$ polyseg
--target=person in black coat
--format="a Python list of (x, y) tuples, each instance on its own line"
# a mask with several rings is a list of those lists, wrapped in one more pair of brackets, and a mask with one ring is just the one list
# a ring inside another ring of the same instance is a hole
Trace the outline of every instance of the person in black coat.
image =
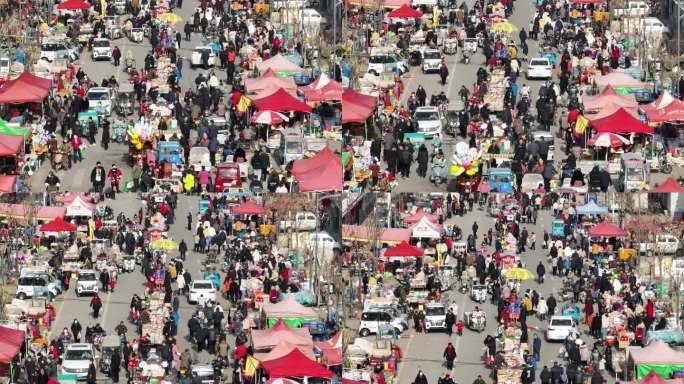
[(453, 329), (453, 327), (456, 322), (456, 317), (451, 308), (447, 311), (447, 313), (445, 319), (446, 331), (448, 336), (451, 337)]
[(121, 365), (121, 358), (118, 350), (115, 350), (111, 357), (110, 366), (110, 371), (109, 375), (113, 382), (117, 383), (119, 379), (119, 372)]
[(429, 156), (427, 148), (423, 143), (420, 148), (418, 152), (417, 158), (418, 164), (418, 175), (423, 178), (425, 178), (426, 177), (428, 161)]
[(82, 327), (79, 321), (75, 318), (70, 328), (75, 341), (75, 342), (79, 343), (81, 339), (81, 335)]
[(426, 377), (422, 370), (419, 370), (414, 380), (413, 384), (428, 384), (427, 378)]
[(96, 384), (96, 379), (97, 371), (93, 362), (91, 362), (89, 368), (88, 367), (87, 380), (87, 384)]

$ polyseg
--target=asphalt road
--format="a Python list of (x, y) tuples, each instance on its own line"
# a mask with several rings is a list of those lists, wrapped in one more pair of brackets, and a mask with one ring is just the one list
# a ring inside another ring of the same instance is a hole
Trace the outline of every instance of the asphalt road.
[[(145, 290), (145, 279), (139, 266), (134, 272), (121, 274), (114, 293), (100, 293), (103, 304), (100, 314), (100, 318), (96, 320), (92, 318), (92, 311), (90, 307), (90, 296), (77, 297), (75, 293), (75, 281), (72, 280), (69, 291), (56, 298), (55, 303), (57, 316), (50, 333), (54, 336), (65, 327), (69, 327), (75, 318), (79, 319), (84, 329), (89, 325), (94, 325), (98, 323), (110, 334), (115, 334), (114, 329), (121, 320), (127, 327), (129, 341), (138, 336), (136, 328), (128, 319), (130, 300), (135, 292), (142, 297)], [(185, 230), (187, 212), (192, 212), (193, 217), (197, 214), (198, 200), (197, 196), (183, 196), (179, 201), (179, 206), (176, 212), (177, 219), (176, 223), (170, 226), (170, 238), (179, 243), (183, 238), (190, 248), (184, 265), (190, 272), (194, 280), (201, 276), (203, 255), (192, 252), (193, 232)], [(111, 206), (115, 214), (122, 212), (131, 218), (141, 206), (137, 194), (119, 194), (116, 200), (108, 200), (107, 204)], [(178, 331), (177, 341), (181, 351), (190, 346), (187, 340), (188, 333), (187, 322), (197, 306), (187, 303), (186, 297), (182, 296), (180, 302), (180, 308), (179, 313), (181, 321)], [(211, 362), (211, 358), (205, 351), (197, 355), (199, 362)], [(230, 307), (225, 300), (218, 300), (226, 311)], [(231, 336), (228, 343), (232, 348), (235, 344)], [(173, 257), (178, 255), (177, 251), (172, 251), (168, 256)]]
[[(409, 384), (413, 382), (419, 369), (425, 373), (429, 383), (436, 383), (439, 376), (447, 371), (442, 353), (450, 340), (457, 349), (457, 359), (451, 375), (458, 384), (470, 384), (480, 375), (488, 382), (493, 382), (488, 378), (489, 370), (485, 368), (482, 358), (484, 337), (488, 334), (495, 335), (497, 324), (495, 320), (496, 306), (489, 303), (489, 298), (484, 304), (478, 304), (471, 300), (468, 294), (462, 294), (455, 288), (442, 295), (446, 303), (458, 305), (458, 318), (462, 320), (464, 311), (470, 311), (477, 305), (488, 314), (486, 330), (480, 333), (466, 329), (460, 337), (454, 333), (451, 338), (441, 331), (417, 334), (412, 329), (406, 332), (408, 336), (398, 339), (403, 353), (403, 360), (398, 371), (398, 384)], [(537, 246), (535, 251), (528, 250), (520, 255), (524, 267), (534, 272), (540, 260), (546, 260), (549, 251), (541, 249), (540, 244), (544, 229), (550, 231), (552, 220), (550, 211), (540, 211), (536, 225), (526, 224), (521, 225), (531, 233), (537, 233)], [(559, 361), (558, 352), (563, 344), (544, 342), (545, 322), (540, 321), (537, 317), (528, 317), (530, 343), (534, 334), (538, 334), (542, 339), (541, 359), (535, 376), (537, 380), (544, 365), (552, 366), (554, 361)], [(487, 216), (486, 212), (475, 208), (472, 212), (461, 217), (454, 217), (444, 223), (450, 225), (457, 224), (462, 230), (465, 239), (472, 231), (472, 224), (477, 221), (479, 228), (478, 233), (480, 237), (494, 226), (495, 218)], [(522, 282), (520, 290), (536, 289), (544, 299), (550, 294), (556, 292), (561, 286), (560, 278), (551, 276), (551, 266), (546, 264), (547, 274), (544, 284), (538, 284), (534, 281)], [(584, 334), (589, 329), (582, 324), (580, 329)], [(590, 337), (585, 334), (581, 337), (589, 343)]]

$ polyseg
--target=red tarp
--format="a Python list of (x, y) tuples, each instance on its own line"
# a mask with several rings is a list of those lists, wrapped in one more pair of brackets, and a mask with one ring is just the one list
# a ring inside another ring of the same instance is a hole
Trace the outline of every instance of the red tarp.
[(257, 62), (256, 66), (260, 73), (264, 73), (270, 69), (275, 73), (281, 72), (290, 73), (295, 72), (297, 73), (305, 71), (301, 67), (293, 63), (281, 54), (277, 54), (269, 59), (258, 63)]
[(643, 348), (630, 351), (629, 354), (636, 365), (637, 364), (684, 364), (684, 352), (679, 351), (672, 348), (664, 342), (656, 341)]
[(17, 176), (13, 175), (5, 176), (7, 175), (3, 175), (1, 176), (0, 177), (0, 193), (10, 193), (15, 192), (14, 190), (16, 182)]
[(656, 123), (665, 122), (680, 122), (684, 121), (684, 103), (678, 99), (673, 97), (669, 92), (665, 91), (654, 102), (641, 107), (648, 117), (648, 121)]
[(321, 351), (323, 355), (325, 362), (325, 366), (331, 366), (340, 365), (343, 363), (342, 348), (342, 336), (341, 331), (338, 331), (332, 338), (326, 341), (314, 343), (315, 347)]
[[(297, 85), (292, 77), (279, 77), (269, 68), (263, 76), (256, 78), (244, 78), (245, 89), (248, 94), (255, 94), (272, 87), (283, 88), (287, 91), (293, 92), (297, 90)], [(274, 89), (275, 92), (278, 89)]]
[(296, 160), (293, 165), (292, 174), (297, 180), (300, 192), (327, 191), (339, 191), (343, 190), (343, 171), (340, 156), (333, 153), (329, 147), (326, 147), (312, 158), (304, 160)]
[(426, 212), (423, 208), (418, 208), (414, 214), (403, 219), (403, 221), (407, 223), (412, 224), (419, 222), (423, 217), (427, 217), (431, 222), (437, 222), (439, 218), (435, 215), (430, 214)]
[[(66, 207), (44, 206), (39, 206), (33, 217), (38, 220), (46, 221), (64, 217), (66, 211)], [(26, 216), (26, 206), (19, 204), (12, 204), (0, 203), (0, 217), (9, 217), (19, 219), (24, 219)]]
[(253, 348), (256, 350), (262, 350), (272, 348), (276, 346), (283, 341), (287, 342), (298, 347), (309, 348), (313, 348), (313, 343), (311, 335), (307, 328), (291, 328), (284, 323), (282, 319), (279, 319), (271, 328), (260, 330), (255, 329), (251, 331)]
[(653, 134), (654, 129), (637, 118), (636, 118), (623, 108), (619, 108), (616, 112), (609, 116), (603, 118), (590, 120), (592, 126), (600, 133), (604, 132), (619, 133), (630, 133)]
[(323, 366), (308, 358), (298, 349), (293, 349), (289, 354), (278, 359), (262, 362), (262, 367), (270, 378), (289, 377), (309, 377), (332, 378), (333, 373)]
[(33, 102), (39, 102), (49, 95), (51, 87), (51, 80), (38, 77), (28, 72), (23, 72), (17, 79), (9, 80), (0, 88), (0, 104), (11, 104)]
[(407, 4), (405, 4), (400, 7), (394, 10), (388, 14), (388, 17), (393, 18), (409, 19), (412, 18), (419, 18), (423, 16), (423, 13), (411, 7)]
[(598, 224), (589, 229), (589, 235), (593, 237), (622, 237), (626, 235), (625, 231), (613, 224), (606, 222), (602, 222)]
[(393, 9), (399, 8), (402, 5), (410, 3), (410, 0), (385, 0), (381, 1), (373, 0), (347, 0), (347, 7), (356, 6), (367, 8), (371, 8), (375, 9), (381, 7)]
[(404, 241), (401, 242), (401, 243), (393, 247), (387, 249), (384, 253), (384, 257), (412, 257), (421, 256), (424, 254), (424, 250), (421, 248), (415, 247), (411, 245)]
[(308, 85), (300, 88), (300, 90), (304, 95), (307, 102), (339, 101), (342, 100), (342, 95), (343, 93), (341, 84), (331, 79), (324, 74), (321, 74), (315, 81)]
[(234, 214), (251, 215), (261, 215), (265, 214), (266, 210), (262, 207), (256, 204), (250, 200), (248, 200), (232, 209)]
[(4, 134), (0, 134), (0, 156), (9, 156), (13, 157), (22, 152), (23, 152), (24, 140), (22, 136), (8, 135)]
[(54, 220), (46, 224), (40, 225), (40, 232), (72, 232), (77, 230), (77, 226), (68, 222), (63, 219), (58, 217)]
[(25, 339), (25, 332), (2, 326), (0, 326), (0, 363), (10, 363), (20, 351)]
[(312, 108), (291, 95), (282, 88), (274, 93), (266, 97), (258, 99), (252, 101), (258, 110), (291, 111), (311, 112)]
[(634, 88), (641, 89), (645, 87), (645, 84), (639, 80), (634, 78), (627, 73), (623, 72), (611, 72), (604, 76), (596, 76), (595, 81), (596, 85), (600, 88), (611, 86), (615, 88)]
[(648, 191), (650, 193), (680, 193), (684, 192), (684, 187), (680, 186), (674, 178), (670, 176), (667, 180), (660, 185)]
[(67, 0), (57, 5), (57, 8), (61, 10), (86, 10), (90, 9), (91, 5), (88, 3), (82, 0)]
[(376, 97), (362, 94), (355, 92), (351, 88), (347, 88), (342, 95), (342, 123), (364, 122), (373, 114), (377, 106), (378, 101)]
[[(363, 226), (351, 225), (343, 224), (342, 229), (342, 236), (344, 240), (357, 241), (374, 241), (370, 232), (367, 227)], [(411, 235), (411, 229), (405, 228), (384, 228), (380, 234), (379, 240), (384, 243), (399, 243), (403, 241), (409, 242)]]

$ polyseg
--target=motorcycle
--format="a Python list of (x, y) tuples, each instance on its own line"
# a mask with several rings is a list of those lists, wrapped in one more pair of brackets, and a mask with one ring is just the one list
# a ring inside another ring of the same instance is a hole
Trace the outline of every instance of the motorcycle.
[(446, 166), (444, 158), (440, 159), (435, 158), (431, 166), (432, 176), (431, 174), (430, 180), (433, 184), (437, 185), (442, 184), (446, 182), (446, 177), (445, 172)]

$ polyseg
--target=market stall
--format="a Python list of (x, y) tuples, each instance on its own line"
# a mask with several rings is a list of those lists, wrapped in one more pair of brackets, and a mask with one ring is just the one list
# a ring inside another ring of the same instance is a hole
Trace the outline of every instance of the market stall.
[(283, 320), (279, 320), (269, 328), (265, 329), (253, 329), (251, 332), (251, 341), (255, 352), (268, 351), (275, 347), (279, 342), (286, 341), (291, 344), (306, 349), (310, 349), (313, 345), (312, 337), (307, 328), (291, 328)]
[(291, 296), (287, 296), (285, 299), (274, 304), (268, 303), (264, 305), (263, 311), (269, 326), (272, 326), (281, 320), (290, 327), (300, 327), (306, 322), (314, 321), (319, 319), (319, 315), (312, 309), (299, 304), (295, 298)]
[(649, 372), (654, 371), (662, 378), (669, 378), (674, 371), (680, 370), (684, 369), (684, 352), (678, 351), (674, 349), (662, 342), (655, 342), (641, 349), (634, 349), (629, 351), (629, 358), (634, 364), (634, 377), (638, 380), (644, 378)]

